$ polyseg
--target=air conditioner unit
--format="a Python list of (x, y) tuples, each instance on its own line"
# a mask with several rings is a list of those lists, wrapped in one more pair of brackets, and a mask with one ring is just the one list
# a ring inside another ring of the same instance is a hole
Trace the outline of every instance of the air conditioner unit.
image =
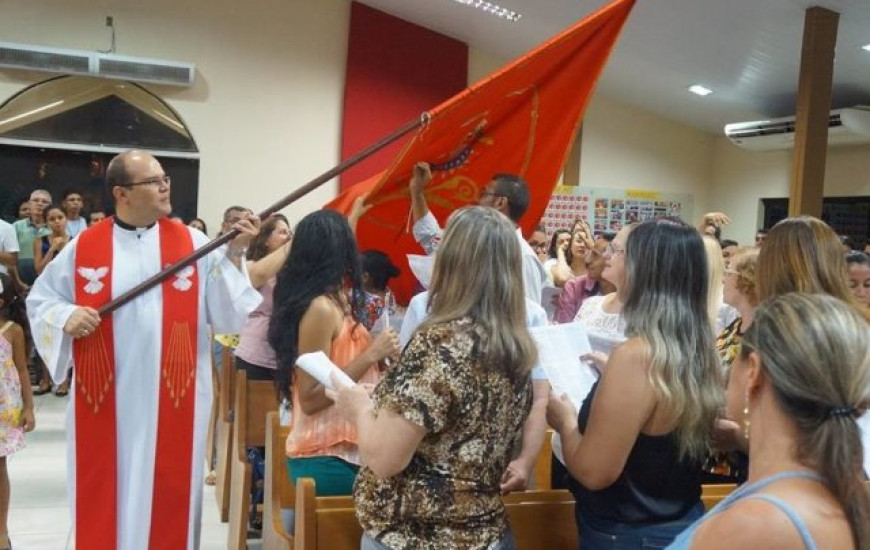
[(106, 53), (64, 49), (0, 42), (0, 68), (9, 68), (42, 71), (56, 73), (92, 76), (130, 81), (177, 86), (192, 86), (195, 75), (195, 65), (191, 63), (124, 56)]
[[(736, 146), (755, 151), (769, 151), (793, 148), (795, 132), (795, 116), (761, 121), (727, 124), (724, 128), (725, 134)], [(870, 106), (857, 106), (830, 111), (828, 122), (828, 146), (870, 144)]]

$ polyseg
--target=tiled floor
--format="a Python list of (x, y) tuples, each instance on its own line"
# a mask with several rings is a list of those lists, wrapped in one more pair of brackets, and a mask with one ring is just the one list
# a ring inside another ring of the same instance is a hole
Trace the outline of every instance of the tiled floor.
[[(64, 424), (68, 398), (59, 398), (49, 394), (35, 397), (37, 429), (27, 435), (27, 447), (9, 459), (9, 468), (12, 497), (9, 518), (9, 531), (15, 550), (66, 550), (70, 523), (69, 510), (66, 493), (66, 452)], [(213, 488), (204, 487), (201, 550), (217, 550), (226, 548), (227, 525), (220, 523)], [(248, 549), (259, 548), (259, 543), (251, 541)]]

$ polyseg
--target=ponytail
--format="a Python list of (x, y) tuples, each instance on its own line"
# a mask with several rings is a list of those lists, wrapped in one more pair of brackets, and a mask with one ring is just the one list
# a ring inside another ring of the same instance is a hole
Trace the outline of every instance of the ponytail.
[(822, 294), (788, 293), (765, 300), (756, 312), (754, 322), (744, 336), (744, 355), (754, 348), (760, 354), (762, 367), (772, 383), (776, 399), (785, 414), (795, 422), (798, 433), (795, 458), (821, 475), (826, 486), (842, 507), (852, 530), (855, 547), (860, 550), (870, 550), (870, 493), (863, 467), (864, 461), (860, 430), (856, 420), (870, 404), (870, 327), (862, 314), (848, 303), (831, 296)]
[[(827, 487), (841, 505), (851, 526), (856, 549), (864, 550), (870, 548), (870, 489), (864, 480), (863, 451), (860, 430), (855, 417), (861, 412), (853, 407), (830, 408), (814, 418), (810, 418), (806, 409), (801, 410), (787, 404), (786, 411), (797, 423), (800, 432), (797, 448), (798, 460), (807, 465), (814, 467), (822, 477)], [(781, 402), (785, 401), (784, 396), (778, 396)]]

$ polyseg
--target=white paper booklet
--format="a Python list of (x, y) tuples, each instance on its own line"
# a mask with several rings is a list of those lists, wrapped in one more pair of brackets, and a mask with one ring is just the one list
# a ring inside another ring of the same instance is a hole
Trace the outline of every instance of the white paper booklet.
[(597, 378), (595, 371), (586, 363), (580, 360), (580, 356), (592, 350), (584, 327), (578, 323), (569, 323), (529, 328), (529, 330), (537, 345), (538, 351), (538, 366), (543, 368), (556, 395), (567, 394), (578, 411)]
[(408, 254), (407, 256), (410, 268), (414, 275), (423, 287), (428, 289), (431, 283), (434, 268), (435, 256), (433, 255), (418, 255)]
[(336, 389), (333, 384), (329, 374), (335, 373), (344, 385), (352, 386), (356, 383), (343, 371), (331, 361), (324, 352), (319, 351), (300, 355), (297, 359), (297, 365), (323, 385), (331, 389)]

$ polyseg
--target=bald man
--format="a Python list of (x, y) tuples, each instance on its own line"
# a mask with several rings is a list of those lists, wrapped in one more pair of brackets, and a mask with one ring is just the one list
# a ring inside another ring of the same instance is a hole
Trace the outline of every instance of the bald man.
[(62, 250), (37, 280), (26, 303), (36, 345), (56, 381), (63, 381), (70, 367), (75, 366), (72, 403), (67, 421), (68, 453), (68, 480), (76, 547), (145, 550), (152, 548), (196, 549), (199, 540), (205, 440), (212, 395), (208, 325), (221, 332), (238, 332), (261, 299), (248, 280), (243, 261), (247, 245), (258, 232), (259, 219), (248, 214), (234, 226), (241, 234), (224, 247), (195, 262), (109, 315), (99, 316), (97, 309), (207, 243), (206, 236), (166, 217), (171, 213), (171, 180), (155, 157), (140, 151), (129, 151), (115, 157), (107, 167), (106, 182), (117, 214), (88, 228)]

